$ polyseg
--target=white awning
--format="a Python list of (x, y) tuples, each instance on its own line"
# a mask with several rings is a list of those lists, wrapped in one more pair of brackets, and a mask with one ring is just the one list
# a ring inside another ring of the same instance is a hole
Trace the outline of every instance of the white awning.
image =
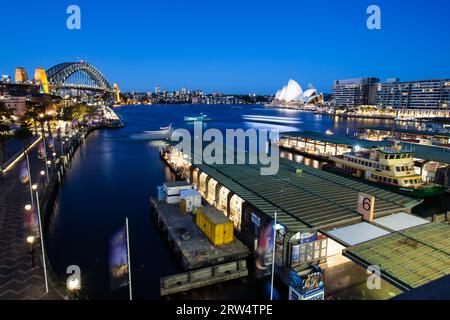
[(404, 213), (395, 214), (375, 219), (374, 223), (381, 226), (393, 231), (399, 231), (411, 228), (417, 226), (425, 224), (430, 223), (430, 221), (410, 214)]
[(363, 222), (337, 229), (327, 232), (327, 234), (339, 241), (349, 246), (353, 246), (370, 240), (384, 236), (390, 234), (390, 232), (366, 222)]

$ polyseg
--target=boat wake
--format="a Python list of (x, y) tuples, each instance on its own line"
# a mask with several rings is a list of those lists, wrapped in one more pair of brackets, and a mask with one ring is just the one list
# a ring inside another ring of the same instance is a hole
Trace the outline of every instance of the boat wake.
[(244, 115), (241, 117), (245, 120), (252, 122), (268, 123), (279, 124), (299, 124), (304, 123), (299, 119), (297, 118), (285, 117), (269, 116), (253, 115)]

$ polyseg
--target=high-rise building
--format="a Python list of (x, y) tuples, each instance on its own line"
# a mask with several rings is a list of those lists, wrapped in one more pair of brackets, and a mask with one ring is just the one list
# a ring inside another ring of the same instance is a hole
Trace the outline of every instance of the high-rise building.
[(374, 86), (373, 93), (370, 104), (376, 105), (380, 107), (390, 107), (396, 109), (445, 109), (450, 110), (450, 79), (442, 79), (440, 80), (422, 80), (406, 82), (395, 81), (389, 81), (385, 83), (380, 83)]
[(17, 67), (15, 73), (15, 82), (21, 84), (19, 83), (24, 83), (28, 81), (28, 75), (25, 69), (21, 67)]
[(348, 107), (354, 107), (362, 105), (366, 105), (369, 103), (371, 91), (371, 86), (379, 82), (379, 78), (372, 77), (370, 78), (358, 78), (354, 79), (338, 80), (334, 81), (333, 90), (333, 102), (334, 106), (339, 107), (343, 106)]
[(160, 86), (156, 86), (155, 89), (155, 94), (159, 95), (161, 93), (161, 89)]
[(0, 82), (3, 83), (7, 84), (11, 83), (11, 77), (8, 75), (2, 75), (0, 79)]

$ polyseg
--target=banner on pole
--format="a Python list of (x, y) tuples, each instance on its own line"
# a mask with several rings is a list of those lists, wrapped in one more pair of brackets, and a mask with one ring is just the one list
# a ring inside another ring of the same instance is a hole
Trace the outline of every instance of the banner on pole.
[(21, 163), (19, 173), (19, 177), (21, 182), (24, 183), (24, 184), (29, 182), (29, 174), (27, 166), (26, 160), (23, 160)]
[(128, 285), (128, 275), (129, 271), (128, 266), (129, 266), (128, 261), (126, 227), (124, 225), (120, 230), (113, 235), (110, 241), (110, 254), (109, 265), (111, 276), (111, 289), (113, 290)]

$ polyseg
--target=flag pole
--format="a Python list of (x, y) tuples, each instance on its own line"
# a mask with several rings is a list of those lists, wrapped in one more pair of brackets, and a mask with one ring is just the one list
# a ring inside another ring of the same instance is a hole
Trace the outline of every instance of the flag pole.
[(47, 148), (46, 143), (45, 130), (43, 124), (42, 127), (42, 135), (44, 150), (44, 157), (46, 173), (47, 183), (49, 183), (49, 172), (47, 162)]
[(48, 280), (47, 273), (46, 258), (45, 254), (44, 241), (43, 237), (44, 237), (41, 219), (41, 215), (39, 199), (38, 191), (36, 191), (36, 200), (38, 212), (38, 218), (40, 238), (41, 244), (42, 260), (44, 272), (44, 277), (45, 283), (46, 293), (49, 293)]
[(131, 272), (131, 268), (130, 249), (129, 232), (128, 217), (126, 217), (126, 229), (127, 243), (128, 267), (128, 274), (129, 292), (129, 296), (130, 300), (133, 300), (132, 295), (132, 291)]
[(270, 299), (271, 300), (273, 300), (273, 296), (274, 278), (275, 260), (276, 239), (276, 234), (277, 216), (277, 211), (275, 211), (274, 220), (274, 230), (273, 235), (272, 262), (271, 284)]
[(27, 164), (28, 176), (30, 192), (31, 202), (32, 207), (34, 207), (34, 202), (32, 186), (32, 180), (30, 166), (28, 151), (26, 150), (25, 149), (26, 160)]

